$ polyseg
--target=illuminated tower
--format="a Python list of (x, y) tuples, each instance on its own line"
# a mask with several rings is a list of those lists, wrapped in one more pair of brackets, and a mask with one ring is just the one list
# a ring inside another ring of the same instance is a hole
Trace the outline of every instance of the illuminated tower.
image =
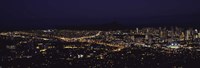
[(198, 33), (198, 29), (195, 29), (195, 33)]
[(198, 31), (199, 30), (195, 29), (194, 39), (200, 38), (198, 36)]
[(180, 40), (183, 41), (185, 36), (184, 32), (182, 32), (180, 36)]
[(198, 38), (200, 38), (200, 33), (198, 33)]
[(148, 34), (146, 34), (145, 37), (146, 40), (148, 40)]
[(190, 30), (188, 30), (187, 29), (186, 34), (185, 40), (190, 40)]
[(137, 27), (136, 29), (136, 33), (138, 34), (139, 33), (139, 29)]
[(163, 31), (160, 31), (160, 37), (163, 38)]
[(149, 33), (149, 29), (146, 30), (145, 39), (148, 40), (149, 39), (148, 35)]

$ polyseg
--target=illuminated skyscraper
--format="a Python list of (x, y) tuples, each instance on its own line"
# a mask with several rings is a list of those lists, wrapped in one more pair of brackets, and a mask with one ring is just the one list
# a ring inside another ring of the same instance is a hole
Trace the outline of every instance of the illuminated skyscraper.
[(200, 33), (198, 33), (198, 38), (200, 38)]
[(194, 38), (195, 39), (199, 38), (198, 35), (198, 31), (199, 30), (195, 29)]
[(139, 29), (137, 27), (136, 29), (136, 33), (138, 34), (139, 33)]
[(184, 32), (182, 32), (180, 36), (180, 40), (183, 41), (185, 36)]
[(130, 37), (132, 38), (131, 39), (134, 41), (135, 39), (134, 35)]
[(149, 33), (149, 29), (146, 30), (145, 39), (148, 40), (149, 39), (149, 35), (148, 37)]
[(150, 39), (148, 38), (148, 34), (146, 34), (145, 37), (146, 40)]
[(163, 38), (163, 31), (160, 31), (160, 37)]
[(190, 40), (190, 34), (191, 34), (189, 29), (188, 31), (187, 29), (186, 34), (185, 40)]

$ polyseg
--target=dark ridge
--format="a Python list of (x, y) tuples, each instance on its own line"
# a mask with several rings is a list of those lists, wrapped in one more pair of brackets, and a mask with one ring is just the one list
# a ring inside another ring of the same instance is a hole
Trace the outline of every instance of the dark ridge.
[[(76, 19), (35, 19), (17, 20), (0, 20), (0, 31), (5, 31), (22, 30), (28, 30), (45, 29), (63, 29), (80, 30), (111, 30), (128, 29), (134, 29), (137, 27), (169, 27), (174, 26), (186, 28), (191, 28), (189, 27), (196, 28), (200, 28), (200, 14), (194, 14), (190, 15), (178, 15), (160, 16), (149, 17), (139, 18), (115, 18), (115, 21), (104, 24), (100, 24), (103, 23), (110, 21), (108, 20), (92, 19), (91, 20), (89, 25), (88, 22), (83, 22), (90, 20), (90, 19), (85, 20), (81, 19), (82, 20)], [(100, 21), (97, 23), (95, 23), (95, 21)], [(84, 23), (86, 23), (88, 24), (84, 24)], [(91, 22), (93, 23), (92, 25)], [(83, 24), (80, 24), (81, 23)]]

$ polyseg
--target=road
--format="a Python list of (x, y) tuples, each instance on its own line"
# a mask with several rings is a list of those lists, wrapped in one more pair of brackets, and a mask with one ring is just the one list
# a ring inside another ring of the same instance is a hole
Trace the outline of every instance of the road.
[[(67, 42), (72, 41), (77, 41), (82, 42), (93, 43), (103, 45), (112, 47), (117, 48), (112, 51), (120, 51), (124, 48), (126, 47), (122, 44), (113, 44), (101, 42), (88, 39), (89, 38), (94, 38), (98, 36), (100, 36), (100, 35), (102, 31), (99, 31), (97, 34), (89, 36), (85, 36), (77, 38), (73, 38), (59, 37), (55, 37), (59, 39)], [(87, 40), (86, 41), (86, 39), (87, 39)]]

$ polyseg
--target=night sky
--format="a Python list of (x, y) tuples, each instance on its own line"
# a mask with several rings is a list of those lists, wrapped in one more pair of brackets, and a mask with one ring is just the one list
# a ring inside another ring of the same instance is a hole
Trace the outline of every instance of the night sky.
[(0, 22), (2, 23), (1, 27), (14, 27), (35, 26), (49, 26), (70, 25), (74, 25), (95, 24), (101, 24), (108, 23), (114, 21), (116, 21), (122, 24), (127, 25), (161, 25), (165, 24), (178, 25), (198, 25), (198, 22), (200, 22), (200, 1), (196, 0), (12, 0), (1, 0), (0, 3)]

